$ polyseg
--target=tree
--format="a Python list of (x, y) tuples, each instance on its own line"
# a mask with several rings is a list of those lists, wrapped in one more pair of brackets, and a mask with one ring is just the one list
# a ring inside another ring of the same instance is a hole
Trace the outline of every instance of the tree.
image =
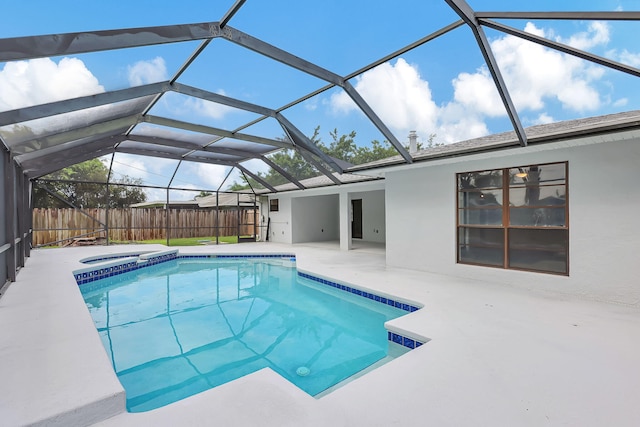
[(114, 180), (109, 184), (109, 208), (119, 208), (128, 207), (134, 204), (146, 201), (147, 197), (143, 190), (138, 186), (143, 184), (142, 178), (133, 178), (125, 175), (122, 178)]
[(194, 197), (194, 200), (196, 200), (199, 198), (201, 198), (209, 196), (213, 194), (214, 193), (210, 191), (206, 191), (202, 190), (199, 194)]
[[(371, 146), (357, 146), (356, 141), (356, 131), (341, 135), (336, 128), (330, 134), (332, 140), (328, 146), (324, 144), (319, 135), (320, 126), (316, 126), (310, 140), (322, 151), (329, 156), (353, 164), (361, 164), (383, 159), (398, 155), (397, 150), (387, 141), (372, 140)], [(312, 164), (302, 157), (298, 151), (293, 149), (284, 149), (272, 155), (270, 159), (292, 176), (299, 180), (310, 178), (321, 174)], [(260, 177), (273, 186), (284, 184), (289, 181), (272, 168), (266, 173), (257, 173)], [(235, 182), (228, 188), (232, 191), (246, 190), (250, 188), (263, 187), (251, 177), (245, 178), (243, 174), (240, 182)], [(442, 145), (434, 142), (436, 135), (430, 134), (427, 147)], [(421, 142), (417, 148), (422, 149)]]
[[(51, 207), (55, 208), (70, 207), (66, 203), (50, 195), (40, 187), (43, 185), (78, 208), (88, 208), (105, 207), (107, 203), (107, 185), (108, 167), (98, 159), (94, 159), (73, 165), (47, 175), (41, 178), (42, 182), (34, 187), (34, 207)], [(109, 184), (109, 208), (125, 207), (135, 203), (146, 201), (146, 195), (142, 189), (137, 186), (143, 183), (141, 179), (125, 176), (113, 181)]]

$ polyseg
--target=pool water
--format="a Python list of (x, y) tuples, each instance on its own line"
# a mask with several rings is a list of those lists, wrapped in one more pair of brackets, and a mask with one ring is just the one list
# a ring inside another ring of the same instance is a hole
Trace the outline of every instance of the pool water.
[(388, 341), (384, 322), (407, 313), (399, 309), (355, 296), (298, 276), (293, 261), (273, 259), (200, 259), (179, 258), (150, 267), (95, 281), (80, 288), (110, 359), (127, 395), (127, 409), (131, 412), (147, 411), (228, 382), (268, 366), (313, 397), (377, 362), (390, 358), (389, 348), (396, 345)]

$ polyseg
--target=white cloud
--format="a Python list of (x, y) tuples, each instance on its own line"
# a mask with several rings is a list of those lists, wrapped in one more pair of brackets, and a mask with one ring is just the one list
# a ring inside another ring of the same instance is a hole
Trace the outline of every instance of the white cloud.
[(191, 98), (186, 101), (184, 105), (189, 109), (198, 114), (203, 116), (210, 117), (216, 119), (220, 119), (232, 111), (233, 109), (224, 105), (200, 99)]
[(480, 112), (488, 116), (502, 116), (506, 113), (493, 80), (486, 68), (481, 68), (475, 74), (464, 73), (460, 73), (452, 82), (454, 89), (454, 100), (472, 110)]
[[(394, 128), (411, 130), (420, 125), (433, 124), (437, 110), (437, 106), (432, 100), (432, 95), (427, 81), (422, 79), (416, 66), (410, 65), (404, 59), (399, 58), (394, 65), (390, 63), (385, 63), (366, 73), (356, 79), (355, 87), (368, 104), (376, 106), (375, 110), (386, 124)], [(331, 101), (337, 111), (346, 112), (357, 107), (345, 92), (332, 94)]]
[(438, 124), (434, 131), (431, 131), (436, 134), (435, 142), (440, 143), (451, 143), (482, 136), (489, 134), (489, 130), (483, 120), (482, 116), (476, 113), (460, 103), (455, 102), (451, 102), (440, 109)]
[(166, 65), (164, 59), (161, 57), (157, 57), (151, 60), (147, 60), (139, 61), (132, 65), (127, 67), (128, 79), (131, 86), (136, 86), (168, 80)]
[[(545, 100), (555, 99), (561, 102), (563, 107), (576, 111), (596, 110), (602, 103), (598, 92), (592, 84), (603, 76), (604, 70), (587, 62), (512, 36), (506, 36), (492, 42), (491, 45), (514, 103), (519, 110), (539, 110), (545, 107)], [(589, 33), (581, 33), (570, 38), (570, 42), (581, 47), (591, 47), (608, 41), (608, 32), (602, 28), (607, 25), (598, 23), (597, 27), (592, 25)], [(551, 37), (545, 31), (536, 27), (531, 22), (525, 25), (525, 31), (542, 36)], [(493, 99), (494, 103), (500, 103), (500, 99)], [(493, 111), (486, 110), (482, 112), (486, 114)]]
[[(399, 58), (395, 64), (386, 63), (369, 71), (356, 79), (355, 88), (396, 135), (406, 135), (409, 130), (417, 130), (423, 137), (436, 132), (436, 142), (452, 142), (485, 135), (489, 133), (484, 119), (506, 116), (506, 111), (493, 80), (486, 66), (482, 66), (472, 73), (462, 72), (452, 79), (453, 100), (439, 105), (434, 102), (428, 81), (424, 80), (416, 67)], [(547, 123), (553, 119), (545, 110), (552, 101), (559, 103), (565, 109), (580, 112), (597, 110), (608, 100), (601, 97), (595, 85), (604, 75), (603, 69), (588, 62), (513, 36), (506, 35), (491, 42), (491, 46), (512, 99), (519, 112), (540, 112), (533, 123)], [(589, 49), (607, 44), (610, 40), (609, 26), (602, 22), (592, 22), (586, 31), (574, 34), (566, 39), (556, 36), (552, 30), (540, 28), (531, 23), (526, 24), (525, 31), (582, 49)], [(348, 113), (358, 109), (345, 92), (331, 95), (330, 104), (335, 113)], [(640, 55), (623, 52), (629, 63), (640, 62)]]
[(612, 54), (618, 58), (620, 62), (640, 69), (640, 53), (635, 53), (629, 52), (626, 48), (619, 53), (613, 51)]
[(147, 197), (147, 201), (150, 202), (154, 201), (152, 202), (166, 201), (166, 190), (162, 189), (150, 188), (144, 188), (143, 190)]
[(270, 167), (266, 163), (259, 159), (252, 159), (242, 162), (241, 161), (241, 165), (256, 175), (258, 172), (263, 173), (268, 173)]
[[(434, 102), (428, 82), (421, 78), (418, 68), (399, 57), (395, 64), (385, 63), (369, 71), (356, 79), (354, 87), (401, 141), (413, 130), (417, 132), (420, 142), (426, 143), (431, 134), (436, 134), (435, 142), (448, 143), (485, 135), (489, 132), (480, 115), (473, 112), (474, 104), (482, 103), (487, 98), (473, 94), (474, 100), (469, 99), (468, 105), (458, 101), (449, 103), (440, 107)], [(329, 100), (334, 112), (342, 114), (357, 110), (357, 106), (345, 92), (335, 92)], [(497, 93), (490, 80), (483, 82), (488, 76), (466, 74), (459, 79), (460, 86), (471, 85), (477, 90), (483, 87), (488, 93), (492, 90)], [(462, 90), (458, 95), (465, 96)]]
[(606, 45), (610, 40), (610, 32), (609, 25), (604, 22), (596, 21), (590, 23), (587, 31), (574, 34), (565, 40), (559, 37), (556, 39), (563, 43), (582, 50), (587, 50), (599, 45)]
[(139, 156), (123, 153), (117, 153), (113, 163), (112, 172), (115, 177), (126, 175), (130, 177), (142, 179), (145, 184), (148, 184), (149, 174), (147, 164), (150, 164), (157, 159), (149, 158), (143, 158)]
[(198, 177), (203, 183), (206, 188), (217, 189), (223, 181), (227, 175), (229, 171), (229, 167), (225, 166), (208, 164), (204, 163), (199, 163), (194, 167), (196, 168), (195, 173)]
[[(234, 108), (221, 104), (197, 98), (188, 98), (181, 104), (180, 111), (181, 114), (188, 114), (191, 112), (205, 117), (209, 117), (215, 119), (221, 119), (230, 113), (236, 111)], [(217, 91), (217, 94), (222, 95), (226, 95), (223, 89)]]
[(621, 98), (612, 103), (614, 107), (623, 107), (627, 105), (629, 101), (628, 98)]
[(534, 125), (545, 124), (553, 123), (555, 121), (552, 116), (551, 116), (546, 113), (541, 113), (533, 123)]
[(88, 70), (83, 62), (76, 58), (70, 58), (64, 57), (57, 63), (48, 58), (34, 59), (26, 61), (8, 62), (0, 72), (0, 111), (9, 110), (93, 94), (104, 92), (104, 87), (100, 85), (97, 78)]
[[(196, 191), (196, 186), (190, 184), (187, 185), (181, 185), (180, 188), (191, 189), (195, 191), (173, 190), (169, 190), (169, 201), (185, 201), (194, 200), (199, 193), (199, 191)], [(165, 194), (165, 200), (166, 198), (166, 192)]]
[(309, 100), (303, 104), (305, 109), (309, 111), (316, 111), (318, 106), (318, 102), (317, 99), (312, 99), (310, 100)]
[[(399, 134), (408, 135), (409, 130), (417, 130), (419, 135), (428, 135), (435, 130), (438, 108), (432, 99), (432, 94), (427, 81), (422, 79), (416, 66), (408, 64), (404, 59), (399, 58), (395, 64), (385, 63), (357, 77), (354, 87), (385, 123), (388, 126)], [(330, 104), (335, 113), (346, 113), (359, 109), (345, 92), (335, 92), (330, 99)]]

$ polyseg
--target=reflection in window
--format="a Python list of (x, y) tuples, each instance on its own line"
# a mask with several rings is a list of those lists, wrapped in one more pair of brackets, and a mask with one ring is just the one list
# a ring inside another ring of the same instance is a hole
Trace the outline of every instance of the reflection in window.
[(457, 175), (457, 208), (458, 262), (562, 274), (568, 274), (568, 237), (567, 162), (550, 164), (535, 165), (493, 170), (461, 173)]
[(275, 212), (279, 211), (279, 199), (270, 199), (270, 203), (269, 210), (271, 212)]

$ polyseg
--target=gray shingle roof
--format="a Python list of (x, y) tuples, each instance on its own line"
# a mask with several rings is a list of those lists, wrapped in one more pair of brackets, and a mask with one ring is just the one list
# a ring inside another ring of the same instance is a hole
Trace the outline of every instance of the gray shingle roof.
[[(529, 144), (552, 143), (576, 137), (615, 132), (631, 129), (640, 129), (640, 110), (626, 112), (532, 126), (525, 129)], [(412, 154), (414, 161), (422, 161), (507, 148), (521, 149), (516, 133), (512, 131), (490, 135), (441, 146), (436, 146), (424, 149)], [(347, 172), (378, 168), (403, 163), (402, 157), (396, 156), (352, 167)]]

